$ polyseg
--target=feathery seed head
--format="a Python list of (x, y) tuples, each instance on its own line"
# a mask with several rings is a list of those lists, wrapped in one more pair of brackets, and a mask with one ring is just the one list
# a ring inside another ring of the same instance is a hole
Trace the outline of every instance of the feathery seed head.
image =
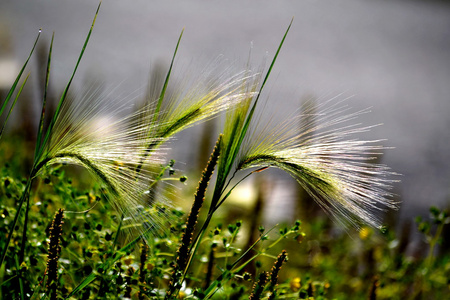
[(258, 75), (253, 74), (249, 71), (243, 71), (231, 76), (220, 75), (213, 75), (209, 72), (205, 72), (198, 81), (189, 88), (173, 91), (166, 96), (167, 100), (163, 102), (163, 110), (159, 113), (158, 118), (159, 127), (156, 136), (162, 138), (166, 138), (199, 122), (206, 121), (215, 117), (219, 113), (223, 111), (239, 105), (245, 102), (245, 100), (254, 96), (255, 91), (243, 89), (247, 81), (252, 80)]
[(238, 170), (251, 168), (272, 166), (282, 169), (292, 176), (317, 202), (324, 209), (342, 223), (358, 226), (362, 223), (370, 224), (375, 227), (380, 227), (380, 222), (376, 214), (376, 210), (381, 210), (385, 207), (395, 208), (397, 203), (392, 198), (392, 194), (388, 191), (395, 180), (390, 179), (394, 174), (386, 166), (372, 162), (385, 147), (378, 145), (379, 140), (367, 141), (350, 138), (350, 136), (367, 131), (371, 127), (362, 127), (358, 124), (354, 125), (342, 124), (353, 120), (368, 110), (350, 113), (347, 107), (336, 106), (341, 102), (329, 102), (317, 107), (311, 107), (304, 112), (304, 116), (317, 109), (318, 111), (310, 123), (302, 125), (301, 131), (296, 131), (296, 118), (277, 125), (264, 127), (260, 132), (253, 131), (243, 144), (237, 166)]
[[(123, 116), (124, 112), (129, 108), (125, 102), (120, 102), (112, 97), (114, 90), (108, 95), (102, 94), (99, 89), (88, 91), (84, 96), (64, 103), (54, 126), (51, 137), (47, 142), (45, 149), (37, 161), (36, 168), (41, 172), (46, 168), (56, 164), (64, 163), (82, 166), (90, 171), (106, 188), (108, 192), (107, 197), (114, 208), (131, 222), (146, 222), (148, 217), (142, 207), (148, 207), (150, 203), (147, 192), (155, 177), (152, 170), (164, 163), (162, 149), (152, 152), (152, 159), (146, 161), (140, 172), (136, 172), (136, 168), (142, 163), (142, 155), (146, 150), (149, 144), (159, 142), (158, 138), (147, 136), (148, 125), (141, 122), (151, 117), (142, 110)], [(153, 213), (151, 225), (158, 227), (164, 218)], [(99, 120), (107, 120), (100, 124)]]

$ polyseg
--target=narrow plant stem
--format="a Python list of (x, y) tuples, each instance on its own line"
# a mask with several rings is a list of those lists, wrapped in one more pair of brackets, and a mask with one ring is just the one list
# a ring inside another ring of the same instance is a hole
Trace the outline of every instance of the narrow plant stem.
[(211, 247), (209, 255), (207, 270), (206, 274), (203, 288), (205, 289), (208, 288), (211, 283), (211, 281), (213, 273), (213, 269), (215, 261), (215, 255), (216, 247), (214, 243)]
[(15, 255), (15, 259), (16, 267), (18, 273), (19, 289), (20, 298), (21, 300), (25, 300), (24, 289), (23, 280), (22, 271), (20, 266), (19, 259), (17, 255)]
[(444, 226), (444, 222), (441, 222), (437, 228), (436, 232), (432, 239), (431, 238), (430, 243), (429, 252), (425, 261), (425, 265), (427, 269), (428, 272), (432, 266), (434, 258), (434, 249), (442, 233)]
[(25, 246), (27, 239), (28, 216), (30, 203), (30, 197), (27, 197), (26, 201), (25, 216), (23, 227), (22, 239), (20, 252), (19, 257), (19, 261), (20, 263), (24, 261), (25, 250)]
[(119, 235), (123, 225), (124, 215), (124, 213), (122, 213), (121, 216), (117, 230), (117, 231), (115, 235), (113, 243), (113, 247), (115, 247), (117, 244)]
[(237, 126), (237, 123), (231, 134), (231, 142), (227, 146), (227, 151), (223, 156), (227, 160), (220, 164), (215, 188), (211, 202), (211, 207), (216, 207), (222, 195), (225, 191), (224, 187), (226, 179), (230, 173), (231, 169), (234, 164), (246, 135), (261, 94), (274, 66), (293, 21), (292, 19), (285, 33), (273, 58), (270, 66), (262, 82), (259, 90), (248, 113), (242, 126)]

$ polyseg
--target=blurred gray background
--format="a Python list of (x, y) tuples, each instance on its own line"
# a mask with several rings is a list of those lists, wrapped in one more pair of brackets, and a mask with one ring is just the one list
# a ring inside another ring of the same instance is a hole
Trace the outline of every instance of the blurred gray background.
[[(367, 138), (386, 138), (385, 146), (396, 148), (387, 151), (382, 161), (402, 175), (394, 190), (403, 201), (400, 216), (427, 215), (430, 204), (448, 208), (450, 199), (450, 3), (437, 1), (363, 0), (318, 1), (159, 1), (137, 0), (131, 1), (105, 0), (102, 5), (91, 40), (76, 77), (74, 85), (81, 86), (85, 77), (98, 78), (109, 84), (121, 83), (124, 91), (133, 91), (145, 85), (152, 65), (161, 60), (168, 67), (180, 30), (185, 30), (174, 70), (182, 70), (194, 65), (205, 66), (222, 54), (233, 65), (245, 63), (252, 46), (252, 61), (256, 64), (265, 60), (270, 61), (292, 17), (294, 22), (272, 74), (266, 96), (276, 105), (280, 115), (298, 108), (302, 97), (315, 97), (326, 100), (343, 92), (345, 96), (354, 95), (350, 103), (357, 110), (372, 106), (372, 113), (363, 117), (365, 125), (384, 123), (367, 134)], [(42, 43), (47, 49), (53, 30), (55, 34), (53, 54), (52, 87), (59, 94), (69, 78), (99, 2), (90, 0), (0, 0), (0, 85), (8, 86), (28, 54), (39, 28), (43, 29)], [(36, 75), (32, 84), (38, 86), (38, 79)]]

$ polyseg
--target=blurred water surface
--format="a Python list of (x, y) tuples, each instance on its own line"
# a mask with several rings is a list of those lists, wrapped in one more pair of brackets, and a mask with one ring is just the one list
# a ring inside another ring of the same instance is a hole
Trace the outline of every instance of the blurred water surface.
[[(168, 65), (181, 29), (185, 30), (174, 70), (188, 70), (194, 65), (205, 66), (222, 54), (231, 66), (245, 63), (252, 44), (252, 60), (256, 65), (267, 57), (271, 59), (292, 17), (294, 21), (273, 73), (266, 97), (270, 98), (267, 110), (277, 111), (279, 116), (298, 108), (301, 97), (312, 96), (325, 100), (343, 92), (345, 96), (354, 95), (350, 103), (356, 110), (372, 106), (372, 113), (360, 120), (366, 125), (384, 123), (368, 134), (368, 138), (387, 138), (385, 145), (396, 149), (386, 151), (383, 161), (403, 176), (395, 188), (403, 202), (401, 216), (425, 214), (430, 204), (445, 206), (449, 205), (450, 160), (450, 5), (444, 2), (424, 1), (370, 1), (354, 0), (332, 1), (160, 1), (137, 0), (133, 1), (108, 0), (103, 2), (92, 37), (76, 78), (75, 86), (81, 87), (89, 78), (98, 78), (107, 83), (121, 83), (124, 91), (133, 91), (145, 85), (151, 67), (159, 60)], [(61, 90), (72, 71), (98, 3), (91, 0), (2, 0), (0, 4), (1, 56), (4, 61), (16, 61), (19, 66), (27, 55), (39, 28), (43, 28), (43, 41), (48, 43), (55, 30), (52, 71), (53, 89)], [(0, 64), (0, 74), (7, 68)]]

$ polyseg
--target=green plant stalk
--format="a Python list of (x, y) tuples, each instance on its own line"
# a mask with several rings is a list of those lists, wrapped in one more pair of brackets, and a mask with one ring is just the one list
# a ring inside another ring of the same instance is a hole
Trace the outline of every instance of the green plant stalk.
[(443, 231), (444, 225), (445, 225), (444, 222), (441, 222), (438, 226), (435, 234), (429, 243), (429, 252), (425, 260), (425, 266), (427, 270), (427, 272), (431, 269), (434, 259), (434, 249)]
[(14, 275), (12, 276), (5, 281), (0, 284), (0, 287), (4, 285), (10, 281), (16, 278), (17, 277), (19, 276), (16, 275)]
[[(274, 65), (291, 25), (293, 20), (292, 20), (288, 27), (279, 46), (270, 66), (263, 81), (258, 94), (248, 115), (244, 124), (244, 126), (239, 134), (239, 138), (237, 143), (232, 143), (227, 146), (225, 154), (222, 156), (226, 158), (226, 163), (219, 165), (218, 175), (216, 180), (216, 184), (209, 212), (200, 232), (197, 236), (194, 246), (194, 251), (191, 255), (189, 262), (190, 263), (198, 245), (199, 238), (202, 238), (206, 229), (210, 222), (213, 214), (218, 208), (227, 198), (230, 195), (232, 190), (242, 181), (252, 174), (253, 172), (248, 174), (234, 186), (230, 190), (220, 202), (220, 199), (224, 192), (224, 190), (228, 184), (224, 185), (227, 178), (238, 154), (241, 145), (244, 139), (254, 112), (257, 102)], [(232, 136), (238, 135), (238, 126), (239, 122), (236, 122), (234, 127)], [(263, 170), (263, 168), (257, 171)], [(234, 177), (235, 172), (232, 177)]]
[(26, 206), (24, 223), (22, 237), (21, 248), (19, 254), (19, 261), (22, 262), (24, 261), (25, 251), (25, 244), (27, 240), (27, 233), (28, 215), (30, 204), (30, 197), (27, 197), (26, 202)]
[(49, 296), (51, 300), (57, 300), (58, 275), (58, 262), (61, 250), (60, 242), (62, 233), (62, 227), (64, 216), (64, 209), (59, 209), (55, 214), (50, 228), (49, 237), (50, 240), (48, 245), (47, 272), (47, 284), (46, 289)]
[(169, 81), (174, 62), (180, 43), (184, 30), (184, 28), (183, 28), (178, 39), (172, 58), (167, 75), (166, 76), (160, 96), (158, 100), (157, 106), (155, 112), (154, 118), (152, 124), (152, 125), (156, 124), (158, 117), (167, 88)]
[[(231, 193), (234, 188), (241, 182), (251, 175), (253, 173), (258, 171), (254, 171), (248, 174), (237, 183), (229, 190), (227, 194), (219, 204), (216, 209), (208, 213), (207, 217), (200, 230), (196, 237), (194, 238), (193, 245), (191, 249), (191, 252), (188, 261), (187, 260), (186, 270), (189, 268), (195, 254), (196, 253), (201, 240), (202, 240), (208, 226), (211, 220), (213, 215), (216, 210), (225, 200)], [(184, 281), (184, 276), (183, 279)]]
[(18, 273), (19, 271), (18, 281), (19, 279), (19, 287), (20, 299), (22, 300), (26, 299), (24, 297), (24, 288), (23, 279), (21, 273), (19, 260), (17, 255), (15, 255), (15, 260), (17, 271)]

